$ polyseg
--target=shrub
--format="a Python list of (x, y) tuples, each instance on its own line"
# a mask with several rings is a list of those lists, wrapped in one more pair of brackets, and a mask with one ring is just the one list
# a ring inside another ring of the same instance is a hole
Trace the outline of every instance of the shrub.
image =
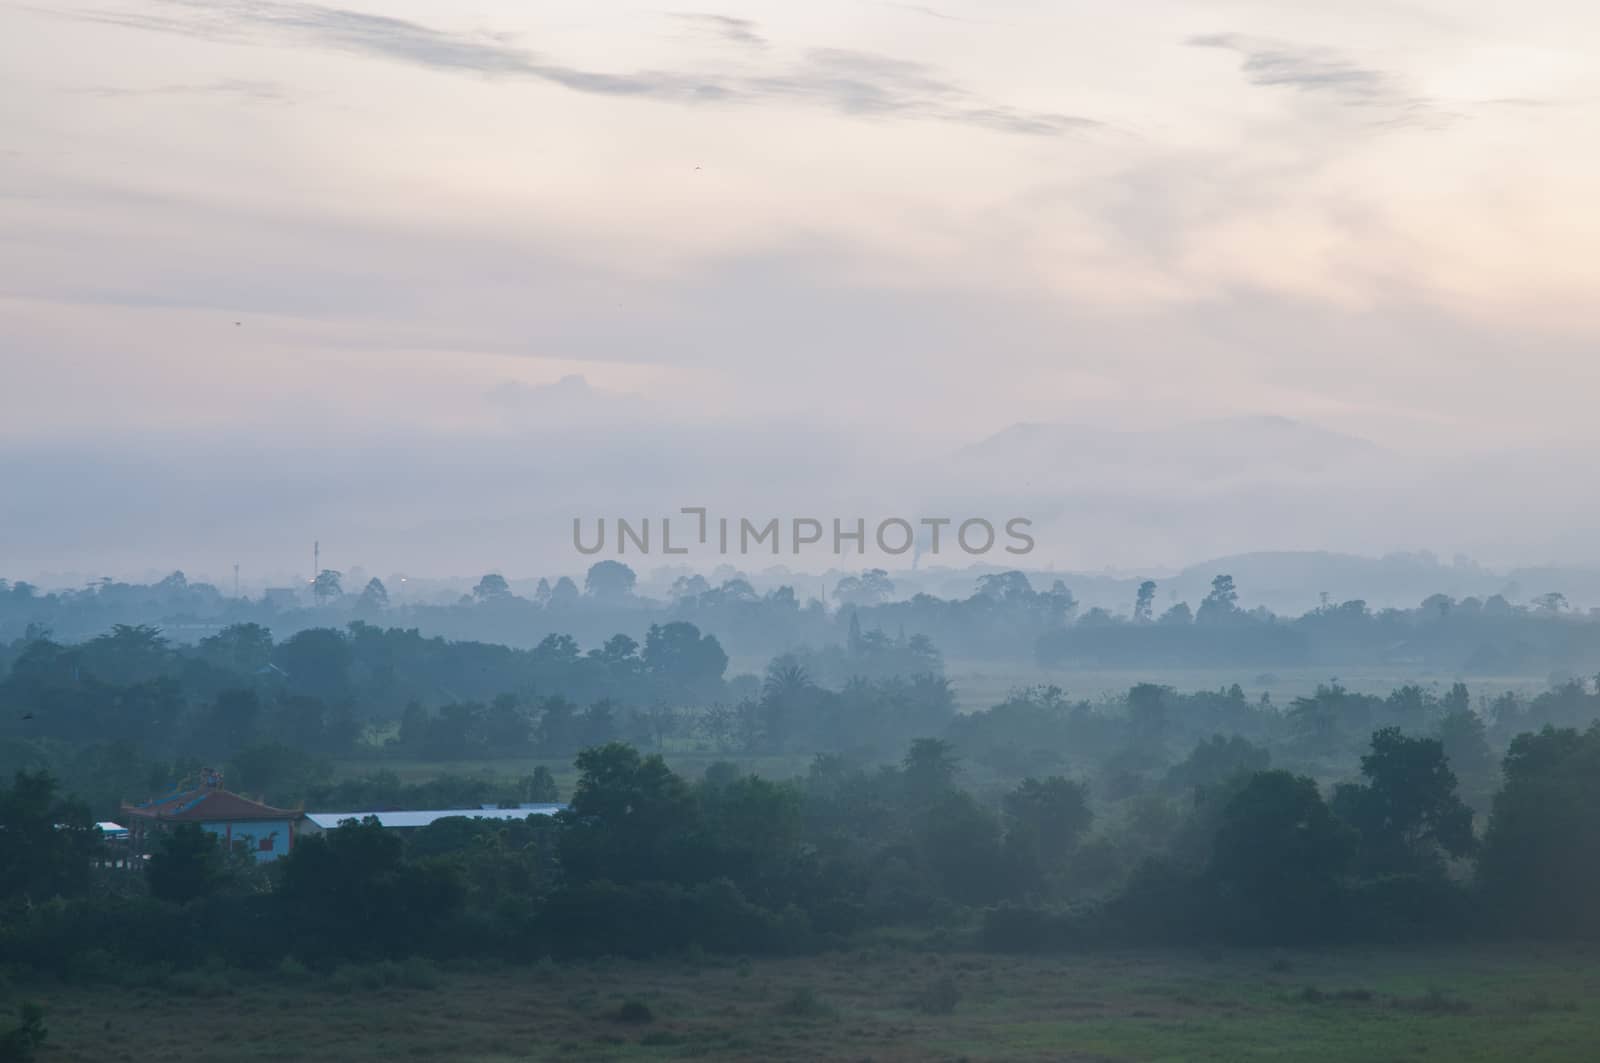
[(785, 998), (777, 1003), (774, 1010), (780, 1015), (791, 1018), (815, 1019), (835, 1017), (837, 1013), (836, 1009), (821, 998), (811, 986), (805, 986), (797, 988)]
[(1385, 875), (1363, 882), (1349, 892), (1349, 930), (1362, 939), (1386, 944), (1428, 941), (1459, 940), (1469, 934), (1477, 921), (1472, 895), (1460, 885), (1440, 875), (1408, 875)]
[(178, 995), (202, 998), (213, 998), (228, 995), (234, 991), (227, 974), (221, 970), (208, 968), (184, 970), (171, 974), (165, 981), (165, 988), (170, 992)]
[(627, 999), (612, 1013), (612, 1017), (615, 1021), (631, 1024), (644, 1024), (652, 1022), (654, 1018), (653, 1012), (646, 1003), (637, 999)]
[(310, 969), (304, 964), (292, 956), (285, 956), (276, 967), (276, 976), (287, 982), (302, 982), (310, 976)]
[(399, 966), (397, 980), (399, 985), (414, 989), (435, 989), (440, 981), (437, 967), (427, 957), (411, 956)]
[(20, 1005), (18, 1024), (0, 1032), (0, 1063), (29, 1063), (46, 1040), (47, 1032), (43, 1022), (43, 1009), (33, 1002), (24, 1002)]
[(1450, 994), (1438, 988), (1432, 988), (1424, 996), (1412, 998), (1398, 998), (1393, 1002), (1396, 1007), (1405, 1010), (1437, 1015), (1466, 1013), (1473, 1010), (1473, 1005), (1464, 999)]
[(938, 979), (915, 996), (912, 1006), (927, 1015), (947, 1015), (953, 1013), (961, 998), (961, 994), (954, 978), (947, 974)]

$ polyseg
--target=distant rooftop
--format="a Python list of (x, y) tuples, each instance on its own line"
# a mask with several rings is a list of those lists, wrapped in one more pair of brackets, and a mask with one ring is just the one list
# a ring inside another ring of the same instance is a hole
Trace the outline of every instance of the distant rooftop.
[(210, 822), (297, 819), (303, 813), (273, 807), (219, 788), (201, 785), (137, 805), (124, 805), (124, 815), (154, 820), (188, 822)]
[(317, 812), (305, 814), (309, 822), (322, 829), (333, 829), (346, 820), (361, 820), (369, 816), (376, 817), (385, 828), (405, 829), (425, 827), (441, 819), (456, 817), (492, 820), (520, 820), (532, 815), (552, 815), (565, 809), (565, 804), (546, 803), (542, 804), (527, 804), (514, 808), (478, 808), (365, 812)]

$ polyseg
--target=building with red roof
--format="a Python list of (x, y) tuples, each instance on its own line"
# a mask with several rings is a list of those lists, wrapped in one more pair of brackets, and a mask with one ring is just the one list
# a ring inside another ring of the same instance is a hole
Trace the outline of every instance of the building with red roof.
[(202, 771), (201, 783), (137, 805), (124, 804), (122, 809), (129, 832), (131, 849), (136, 855), (149, 852), (159, 834), (179, 824), (193, 823), (218, 836), (229, 851), (249, 852), (259, 861), (271, 861), (287, 854), (292, 848), (299, 824), (305, 818), (302, 811), (276, 808), (223, 789), (221, 775), (209, 770)]

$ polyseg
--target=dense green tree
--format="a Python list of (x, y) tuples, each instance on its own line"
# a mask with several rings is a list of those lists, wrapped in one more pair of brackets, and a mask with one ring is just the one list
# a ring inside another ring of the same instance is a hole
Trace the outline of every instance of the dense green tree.
[(483, 576), (474, 587), (472, 591), (472, 597), (480, 602), (489, 602), (507, 599), (511, 597), (511, 589), (506, 579), (498, 573), (490, 573)]
[(1492, 914), (1508, 929), (1564, 939), (1600, 937), (1600, 907), (1594, 903), (1600, 892), (1600, 761), (1600, 724), (1582, 732), (1548, 727), (1536, 734), (1522, 734), (1513, 741), (1503, 763), (1505, 784), (1495, 799), (1478, 867), (1479, 882)]
[(582, 751), (576, 758), (580, 776), (564, 818), (566, 826), (561, 842), (562, 865), (575, 881), (606, 880), (620, 884), (650, 879), (681, 880), (695, 870), (684, 865), (684, 841), (698, 829), (697, 805), (687, 784), (669, 769), (659, 755), (642, 756), (631, 746), (614, 743)]
[(463, 903), (464, 891), (457, 870), (445, 864), (409, 864), (404, 858), (404, 843), (399, 835), (382, 827), (375, 817), (341, 824), (333, 830), (301, 838), (283, 861), (279, 898), (288, 910), (285, 930), (298, 955), (312, 958), (324, 955), (363, 956), (399, 955), (424, 947), (432, 930), (453, 916)]
[(1049, 873), (1061, 867), (1093, 823), (1093, 813), (1086, 784), (1059, 776), (1042, 779), (1028, 778), (1004, 796), (1002, 803), (1006, 827), (1005, 843), (1014, 861), (1030, 875)]
[(82, 655), (82, 668), (94, 677), (110, 684), (127, 685), (148, 682), (165, 674), (171, 666), (172, 651), (169, 643), (157, 626), (143, 624), (137, 625), (116, 624), (109, 633), (98, 636), (84, 645)]
[(185, 903), (211, 896), (221, 890), (228, 880), (228, 858), (217, 835), (192, 822), (177, 825), (163, 834), (146, 864), (146, 878), (151, 895), (166, 902)]
[(718, 688), (729, 660), (717, 639), (709, 634), (703, 635), (695, 625), (681, 621), (660, 625), (651, 625), (647, 633), (642, 659), (648, 672), (679, 698), (691, 700), (711, 694)]
[(967, 791), (952, 789), (947, 791), (917, 818), (916, 835), (921, 856), (944, 892), (959, 903), (973, 905), (993, 903), (1010, 891), (1014, 881), (1008, 876), (1000, 824), (992, 813), (981, 805)]
[(1440, 720), (1435, 732), (1450, 766), (1457, 778), (1464, 802), (1475, 809), (1486, 812), (1493, 793), (1499, 784), (1499, 767), (1489, 742), (1485, 723), (1477, 713), (1466, 707), (1449, 710)]
[(370, 579), (362, 591), (357, 604), (359, 610), (369, 613), (381, 612), (389, 607), (389, 597), (386, 587), (377, 577)]
[(1439, 740), (1407, 737), (1396, 727), (1374, 732), (1370, 752), (1362, 757), (1361, 766), (1365, 784), (1344, 784), (1335, 792), (1334, 809), (1343, 820), (1359, 831), (1362, 868), (1375, 873), (1411, 873), (1435, 870), (1442, 857), (1463, 858), (1475, 850), (1471, 811), (1456, 794), (1456, 781)]
[(1151, 622), (1153, 618), (1153, 605), (1157, 586), (1154, 581), (1144, 580), (1138, 588), (1133, 613), (1133, 619), (1135, 623), (1146, 624)]
[(1238, 596), (1232, 575), (1221, 574), (1213, 579), (1210, 590), (1203, 600), (1195, 618), (1197, 623), (1213, 623), (1233, 618), (1239, 614), (1237, 603)]
[(278, 645), (274, 651), (273, 662), (282, 672), (291, 691), (330, 702), (343, 699), (350, 694), (350, 673), (353, 657), (350, 639), (339, 631), (327, 628), (311, 628), (298, 632)]
[(313, 581), (313, 593), (316, 601), (320, 605), (331, 599), (342, 597), (342, 573), (331, 569), (325, 569), (317, 573)]
[(1251, 774), (1267, 770), (1271, 761), (1270, 751), (1236, 734), (1227, 736), (1215, 734), (1200, 741), (1185, 759), (1171, 768), (1166, 776), (1166, 785), (1171, 789), (1190, 790), (1214, 786), (1240, 774)]
[(869, 569), (858, 575), (847, 575), (838, 580), (833, 589), (833, 598), (842, 605), (859, 607), (877, 604), (889, 599), (894, 591), (894, 584), (884, 569)]
[(607, 559), (592, 565), (586, 573), (584, 586), (585, 594), (604, 601), (617, 601), (631, 596), (637, 581), (637, 576), (632, 568), (621, 562)]
[(10, 786), (0, 790), (0, 899), (41, 901), (58, 896), (73, 896), (87, 889), (91, 863), (101, 847), (100, 833), (83, 802), (61, 796), (55, 779), (46, 773), (17, 772)]
[(202, 659), (220, 670), (229, 671), (241, 676), (253, 676), (268, 666), (272, 659), (273, 641), (270, 630), (258, 623), (239, 623), (230, 625), (215, 635), (204, 638), (199, 643), (199, 654)]
[(903, 790), (909, 808), (923, 811), (934, 806), (956, 789), (956, 781), (961, 771), (959, 759), (953, 746), (945, 740), (932, 738), (922, 738), (914, 740), (902, 762)]
[(1349, 865), (1353, 846), (1348, 832), (1330, 812), (1312, 780), (1282, 771), (1266, 771), (1250, 776), (1222, 807), (1212, 847), (1210, 873), (1220, 888), (1229, 930), (1239, 940), (1273, 944), (1302, 943), (1329, 939), (1338, 934), (1343, 919), (1341, 881)]

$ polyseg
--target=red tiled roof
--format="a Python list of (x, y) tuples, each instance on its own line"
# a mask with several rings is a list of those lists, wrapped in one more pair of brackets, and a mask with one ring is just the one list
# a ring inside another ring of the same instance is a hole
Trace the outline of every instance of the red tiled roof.
[(304, 814), (299, 811), (278, 809), (225, 790), (210, 788), (198, 788), (135, 806), (123, 806), (128, 815), (166, 821), (210, 822), (285, 819), (298, 819)]

